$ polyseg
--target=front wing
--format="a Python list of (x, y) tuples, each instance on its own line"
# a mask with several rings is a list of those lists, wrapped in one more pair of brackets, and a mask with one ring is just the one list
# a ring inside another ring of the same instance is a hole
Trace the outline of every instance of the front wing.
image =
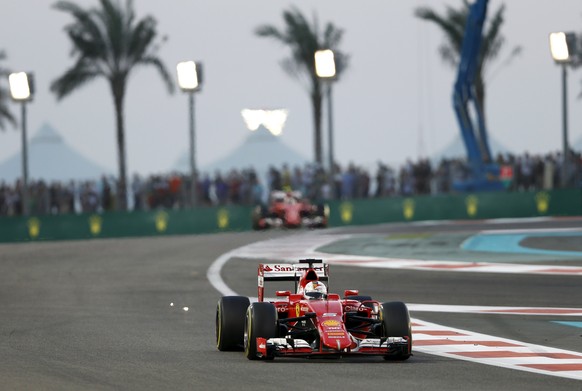
[(262, 228), (278, 228), (287, 227), (287, 228), (292, 226), (296, 228), (302, 227), (303, 228), (313, 228), (325, 225), (326, 223), (324, 217), (318, 216), (306, 216), (301, 218), (300, 224), (296, 226), (285, 222), (284, 220), (278, 217), (265, 217), (260, 219), (258, 225)]
[(372, 338), (368, 338), (360, 340), (355, 338), (352, 347), (341, 350), (333, 349), (326, 347), (320, 347), (313, 345), (302, 339), (282, 338), (271, 338), (267, 339), (259, 337), (257, 340), (257, 353), (263, 357), (276, 357), (280, 356), (299, 357), (322, 356), (383, 356), (388, 357), (393, 355), (395, 356), (409, 353), (409, 345), (407, 337)]

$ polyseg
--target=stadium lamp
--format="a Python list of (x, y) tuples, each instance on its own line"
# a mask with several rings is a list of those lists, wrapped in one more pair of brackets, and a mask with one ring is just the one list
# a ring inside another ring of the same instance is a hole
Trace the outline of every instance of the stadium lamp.
[(32, 80), (32, 74), (24, 72), (18, 72), (9, 74), (9, 85), (11, 97), (14, 101), (21, 103), (21, 109), (22, 115), (21, 120), (22, 136), (22, 159), (21, 163), (22, 167), (22, 215), (27, 216), (29, 212), (28, 181), (28, 161), (26, 107), (26, 103), (32, 99), (34, 90)]
[(334, 78), (336, 75), (336, 69), (335, 65), (334, 52), (328, 48), (323, 50), (319, 50), (315, 52), (315, 65), (316, 73), (319, 78), (326, 79)]
[(9, 83), (11, 96), (13, 100), (18, 101), (27, 101), (32, 99), (32, 80), (31, 75), (25, 72), (18, 72), (9, 74)]
[(185, 61), (177, 64), (177, 70), (178, 82), (179, 86), (183, 91), (188, 92), (192, 92), (200, 90), (202, 83), (202, 68), (201, 64), (193, 61)]
[(177, 73), (178, 83), (181, 90), (188, 93), (189, 97), (189, 120), (190, 142), (190, 193), (191, 207), (195, 207), (197, 203), (197, 172), (195, 150), (195, 121), (194, 98), (194, 93), (200, 91), (202, 84), (202, 69), (201, 64), (193, 61), (185, 61), (177, 64)]
[(333, 136), (332, 84), (331, 82), (336, 79), (336, 65), (333, 51), (329, 49), (317, 50), (314, 55), (316, 76), (320, 79), (327, 82), (327, 101), (328, 105), (327, 109), (328, 113), (328, 144), (329, 174), (328, 181), (330, 188), (332, 198), (335, 198), (334, 167)]
[(576, 52), (576, 36), (574, 33), (554, 32), (549, 35), (550, 43), (550, 49), (552, 57), (556, 63), (571, 63), (574, 55)]
[(577, 54), (576, 45), (576, 36), (574, 33), (554, 32), (549, 35), (550, 47), (551, 54), (554, 61), (562, 67), (562, 113), (563, 159), (561, 173), (561, 183), (562, 187), (566, 187), (568, 183), (569, 150), (568, 135), (568, 119), (567, 90), (567, 65), (572, 63)]

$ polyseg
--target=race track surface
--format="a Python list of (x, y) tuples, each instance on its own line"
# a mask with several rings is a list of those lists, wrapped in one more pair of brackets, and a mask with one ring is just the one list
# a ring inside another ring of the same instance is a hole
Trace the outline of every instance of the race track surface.
[[(208, 269), (226, 253), (254, 243), (290, 243), (285, 256), (296, 246), (298, 255), (304, 253), (305, 232), (251, 232), (210, 235), (0, 245), (0, 390), (269, 390), (307, 386), (324, 390), (369, 389), (464, 390), (510, 389), (515, 390), (569, 390), (582, 388), (580, 379), (508, 368), (425, 352), (420, 341), (412, 359), (397, 364), (377, 358), (329, 360), (279, 359), (272, 362), (250, 362), (239, 352), (217, 352), (214, 339), (215, 305), (221, 294), (207, 278)], [(558, 349), (582, 355), (582, 317), (578, 315), (520, 315), (464, 311), (466, 307), (582, 308), (582, 273), (558, 274), (488, 272), (361, 266), (340, 262), (332, 264), (331, 291), (354, 288), (381, 301), (400, 300), (410, 304), (412, 317), (420, 321), (543, 347), (543, 351)], [(485, 230), (565, 229), (568, 234), (545, 234), (536, 239), (521, 237), (519, 246), (547, 251), (567, 251), (572, 254), (531, 253), (531, 260), (522, 254), (474, 253), (481, 263), (490, 259), (500, 265), (512, 260), (524, 266), (582, 267), (579, 238), (575, 232), (582, 227), (582, 219), (550, 221), (514, 221), (503, 223), (474, 222), (470, 224), (386, 225), (309, 232), (309, 236), (335, 235), (349, 241), (355, 233), (375, 258), (385, 252), (415, 255), (418, 261), (445, 260), (449, 251), (451, 260), (470, 263), (467, 250), (442, 248)], [(259, 261), (279, 261), (274, 253), (272, 259), (252, 259), (236, 256), (227, 258), (219, 272), (222, 283), (235, 293), (256, 297), (256, 268)], [(332, 256), (345, 255), (342, 259), (351, 261), (342, 241), (322, 247)], [(429, 256), (440, 245), (439, 258)]]

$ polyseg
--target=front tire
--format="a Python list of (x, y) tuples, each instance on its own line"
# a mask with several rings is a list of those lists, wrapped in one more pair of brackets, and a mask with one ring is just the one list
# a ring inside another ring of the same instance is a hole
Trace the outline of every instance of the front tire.
[(277, 311), (273, 304), (265, 302), (256, 302), (248, 307), (246, 314), (246, 318), (244, 330), (244, 346), (245, 356), (250, 360), (273, 359), (273, 356), (259, 356), (257, 349), (256, 338), (261, 337), (267, 339), (276, 337), (277, 331)]
[(381, 307), (381, 314), (383, 322), (384, 332), (384, 337), (407, 337), (408, 341), (408, 348), (404, 351), (398, 352), (393, 355), (385, 356), (384, 359), (386, 360), (403, 361), (408, 359), (412, 354), (412, 337), (410, 316), (407, 306), (402, 302), (384, 302)]
[(245, 320), (246, 311), (250, 304), (249, 298), (242, 296), (224, 296), (219, 299), (216, 311), (216, 344), (219, 351), (239, 351), (243, 349)]
[(261, 220), (262, 220), (266, 217), (267, 213), (267, 208), (263, 205), (258, 205), (253, 209), (252, 216), (252, 226), (253, 230), (262, 230), (266, 228), (266, 227), (261, 225)]

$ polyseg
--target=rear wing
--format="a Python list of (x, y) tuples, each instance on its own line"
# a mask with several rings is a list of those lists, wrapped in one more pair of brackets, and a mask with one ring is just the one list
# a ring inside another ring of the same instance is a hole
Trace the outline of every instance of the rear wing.
[(329, 281), (329, 265), (324, 263), (321, 259), (304, 259), (294, 264), (259, 264), (258, 269), (258, 301), (262, 302), (264, 298), (264, 281), (295, 281), (295, 289), (297, 289), (297, 285), (301, 276), (311, 270), (315, 273), (319, 281)]

